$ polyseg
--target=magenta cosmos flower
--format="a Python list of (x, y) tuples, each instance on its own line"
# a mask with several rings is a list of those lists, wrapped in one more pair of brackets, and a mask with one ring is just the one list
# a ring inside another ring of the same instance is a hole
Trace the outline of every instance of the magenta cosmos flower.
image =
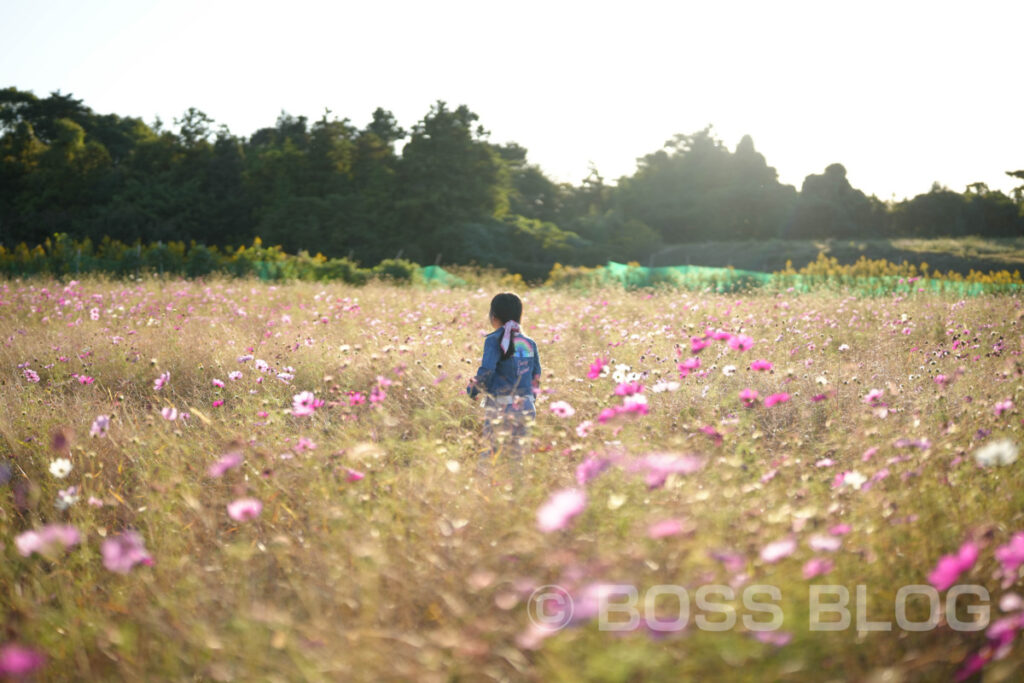
[(231, 502), (227, 506), (227, 510), (230, 517), (236, 521), (247, 521), (256, 518), (261, 513), (262, 507), (261, 501), (253, 498), (242, 498)]
[(955, 584), (961, 574), (973, 567), (978, 555), (978, 547), (972, 542), (965, 542), (955, 555), (945, 555), (941, 557), (935, 568), (928, 576), (929, 581), (937, 590), (945, 590)]
[(580, 514), (586, 506), (586, 496), (583, 491), (576, 489), (567, 489), (556, 492), (544, 505), (539, 508), (537, 515), (538, 528), (543, 532), (548, 533), (566, 528), (572, 518)]
[(38, 652), (14, 643), (8, 643), (0, 647), (0, 677), (23, 677), (28, 675), (45, 664), (46, 659), (44, 655)]
[(790, 399), (790, 394), (783, 392), (775, 393), (768, 396), (764, 399), (764, 403), (765, 407), (771, 407), (777, 404), (788, 402)]
[(745, 388), (739, 392), (739, 396), (745, 407), (749, 408), (756, 405), (759, 396), (756, 390), (749, 388)]
[(144, 547), (144, 542), (140, 534), (135, 531), (128, 531), (107, 539), (102, 543), (101, 552), (105, 568), (116, 573), (127, 574), (136, 564), (153, 565), (153, 560)]
[(590, 366), (588, 371), (587, 378), (590, 379), (595, 379), (599, 377), (603, 369), (607, 364), (607, 360), (602, 358), (597, 358)]

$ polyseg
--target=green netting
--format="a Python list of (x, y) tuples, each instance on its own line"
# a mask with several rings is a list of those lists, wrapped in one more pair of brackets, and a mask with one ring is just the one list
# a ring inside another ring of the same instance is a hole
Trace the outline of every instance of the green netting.
[(439, 266), (433, 265), (421, 267), (419, 271), (420, 276), (424, 282), (433, 284), (434, 283), (448, 287), (467, 285), (464, 280), (446, 271)]
[(924, 278), (910, 278), (894, 276), (860, 277), (841, 275), (776, 274), (734, 269), (695, 266), (647, 267), (610, 262), (602, 269), (605, 282), (616, 282), (628, 287), (645, 287), (663, 284), (687, 289), (706, 290), (724, 293), (741, 291), (765, 287), (781, 291), (807, 292), (824, 289), (841, 289), (864, 295), (877, 295), (923, 291), (955, 294), (961, 296), (974, 296), (993, 293), (1013, 293), (1021, 291), (1021, 285), (1007, 282), (986, 283)]

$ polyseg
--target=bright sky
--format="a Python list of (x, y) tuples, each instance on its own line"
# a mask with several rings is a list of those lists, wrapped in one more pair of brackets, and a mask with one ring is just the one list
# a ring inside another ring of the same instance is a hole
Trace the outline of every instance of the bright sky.
[(97, 112), (172, 120), (193, 105), (241, 136), (273, 124), (282, 110), (318, 119), (325, 107), (363, 127), (376, 107), (390, 109), (407, 130), (439, 99), (471, 107), (496, 143), (515, 141), (529, 149), (529, 158), (557, 180), (580, 183), (591, 161), (608, 181), (634, 172), (637, 158), (657, 150), (676, 133), (693, 133), (709, 124), (730, 149), (747, 133), (784, 182), (799, 187), (805, 177), (839, 161), (855, 187), (886, 200), (927, 192), (934, 180), (957, 191), (976, 181), (1008, 192), (1016, 183), (1003, 172), (1024, 168), (1024, 98), (1021, 89), (1021, 28), (1024, 24), (1024, 3), (1019, 0), (965, 2), (884, 0), (852, 2), (714, 1), (420, 0), (231, 2), (214, 0), (0, 0), (4, 39), (0, 46), (0, 87), (12, 86), (44, 96), (55, 90), (73, 94)]

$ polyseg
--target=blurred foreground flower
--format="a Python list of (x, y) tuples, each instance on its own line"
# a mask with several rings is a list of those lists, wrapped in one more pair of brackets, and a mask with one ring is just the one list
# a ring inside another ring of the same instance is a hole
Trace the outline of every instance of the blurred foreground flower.
[(261, 501), (251, 498), (242, 498), (231, 502), (227, 506), (228, 513), (231, 518), (237, 521), (247, 521), (256, 518), (260, 513), (262, 509), (262, 505)]
[(791, 537), (770, 543), (762, 548), (760, 555), (761, 559), (768, 563), (774, 563), (779, 561), (792, 554), (796, 549), (796, 542)]
[(576, 489), (566, 489), (557, 492), (543, 505), (539, 509), (537, 515), (538, 528), (543, 532), (548, 533), (566, 528), (572, 518), (581, 513), (586, 505), (586, 496), (583, 491)]
[(105, 568), (116, 573), (126, 574), (137, 564), (141, 563), (149, 566), (154, 562), (144, 547), (144, 542), (140, 534), (135, 531), (128, 531), (103, 541), (101, 551)]
[(228, 470), (238, 466), (242, 463), (243, 457), (241, 453), (236, 452), (232, 452), (222, 456), (219, 460), (208, 468), (208, 474), (212, 477), (220, 477)]
[(25, 557), (30, 557), (33, 553), (46, 554), (59, 547), (65, 550), (80, 543), (80, 534), (74, 526), (53, 524), (45, 526), (39, 529), (25, 532), (15, 537), (15, 544), (20, 554)]
[(961, 574), (973, 567), (978, 555), (978, 548), (973, 542), (966, 542), (961, 547), (956, 555), (945, 555), (941, 557), (936, 567), (928, 576), (929, 581), (937, 590), (946, 590), (956, 582)]
[(46, 659), (44, 655), (36, 651), (24, 647), (15, 643), (8, 643), (0, 647), (0, 676), (7, 677), (23, 677), (28, 675), (45, 664)]

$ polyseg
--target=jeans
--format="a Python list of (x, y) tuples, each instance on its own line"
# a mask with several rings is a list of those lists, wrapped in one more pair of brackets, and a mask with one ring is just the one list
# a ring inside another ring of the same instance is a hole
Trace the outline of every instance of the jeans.
[(494, 460), (505, 455), (519, 462), (527, 449), (529, 427), (537, 417), (533, 396), (516, 397), (513, 403), (505, 403), (505, 399), (499, 401), (489, 395), (485, 401), (485, 413), (483, 425), (483, 435), (490, 448), (482, 453), (482, 457), (487, 460)]

